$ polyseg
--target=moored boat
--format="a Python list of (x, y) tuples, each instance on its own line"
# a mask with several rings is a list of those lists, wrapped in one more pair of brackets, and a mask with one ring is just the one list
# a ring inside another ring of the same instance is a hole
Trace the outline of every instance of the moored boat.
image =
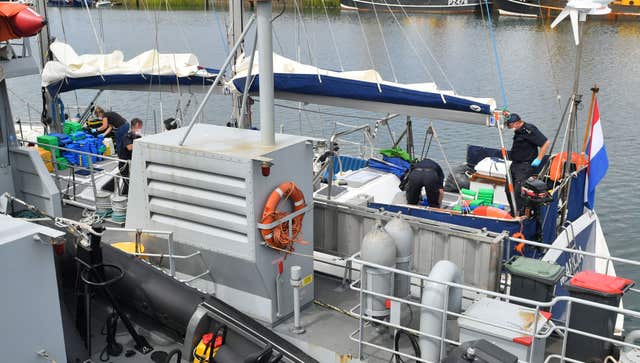
[[(552, 18), (558, 15), (566, 5), (566, 1), (562, 0), (494, 0), (494, 6), (500, 15), (509, 16), (534, 17)], [(640, 2), (632, 0), (617, 0), (610, 3), (611, 13), (600, 17), (602, 18), (635, 17), (640, 16)]]
[(343, 10), (372, 11), (397, 12), (412, 12), (435, 13), (471, 13), (479, 11), (481, 6), (484, 6), (485, 2), (481, 0), (398, 0), (393, 2), (384, 0), (341, 0), (340, 5)]

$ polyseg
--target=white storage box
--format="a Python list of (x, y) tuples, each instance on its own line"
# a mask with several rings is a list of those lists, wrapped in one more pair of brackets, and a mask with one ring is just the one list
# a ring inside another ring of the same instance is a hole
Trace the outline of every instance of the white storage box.
[(506, 178), (506, 165), (503, 159), (496, 158), (492, 157), (486, 157), (476, 164), (475, 169), (476, 172), (483, 175), (501, 178)]
[[(543, 363), (544, 355), (546, 344), (546, 338), (538, 338), (534, 339), (530, 336), (514, 331), (518, 330), (533, 334), (535, 310), (511, 303), (485, 297), (471, 305), (459, 319), (460, 335), (460, 341), (464, 342), (484, 339), (508, 351), (517, 356), (519, 360), (534, 363)], [(538, 323), (535, 330), (536, 334), (545, 334), (550, 328), (550, 313), (541, 311), (538, 318)], [(533, 348), (533, 354), (530, 361), (529, 352)], [(482, 322), (472, 320), (466, 317), (482, 320)], [(486, 324), (488, 323), (494, 324), (498, 326)]]

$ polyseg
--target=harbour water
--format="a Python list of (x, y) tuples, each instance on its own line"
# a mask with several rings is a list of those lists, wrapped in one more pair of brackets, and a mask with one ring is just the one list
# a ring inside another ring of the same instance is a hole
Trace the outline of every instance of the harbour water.
[[(496, 44), (502, 70), (506, 100), (501, 95), (499, 79), (486, 17), (481, 15), (418, 15), (341, 12), (325, 14), (322, 8), (303, 11), (301, 23), (294, 9), (288, 8), (274, 23), (275, 32), (274, 49), (281, 55), (324, 68), (354, 70), (374, 67), (386, 79), (409, 83), (434, 81), (443, 89), (454, 88), (459, 94), (482, 97), (494, 97), (500, 105), (520, 114), (524, 120), (536, 124), (549, 138), (553, 137), (573, 83), (576, 49), (568, 22), (553, 30), (537, 19), (502, 18), (493, 19)], [(635, 63), (640, 57), (640, 25), (635, 21), (613, 21), (595, 20), (587, 23), (580, 87), (585, 99), (579, 115), (580, 127), (578, 138), (580, 147), (590, 99), (590, 89), (595, 83), (600, 87), (599, 100), (601, 117), (609, 160), (609, 170), (598, 190), (596, 207), (613, 256), (640, 259), (637, 235), (640, 231), (640, 191), (635, 176), (640, 166), (640, 129), (637, 125), (640, 112), (640, 74)], [(155, 47), (162, 52), (191, 52), (197, 55), (202, 65), (215, 68), (220, 66), (228, 50), (224, 40), (226, 12), (222, 11), (141, 11), (118, 9), (92, 10), (93, 30), (86, 9), (63, 9), (49, 8), (49, 20), (54, 36), (71, 44), (78, 54), (121, 49), (127, 58)], [(152, 121), (174, 116), (178, 101), (184, 107), (189, 99), (188, 95), (135, 92), (107, 92), (100, 98), (99, 103), (120, 113), (127, 118), (140, 117), (145, 121), (145, 130), (150, 133), (160, 128)], [(433, 120), (414, 119), (414, 131), (418, 152), (422, 147), (426, 128), (432, 120), (449, 161), (455, 166), (463, 161), (467, 143), (498, 147), (499, 139), (495, 129)], [(381, 116), (358, 111), (308, 105), (308, 109), (354, 117), (341, 117), (316, 113), (303, 113), (287, 108), (276, 107), (276, 123), (286, 132), (329, 136), (337, 127), (334, 122), (356, 125), (371, 121), (362, 118)], [(14, 118), (37, 118), (41, 109), (39, 76), (30, 76), (8, 81)], [(215, 96), (206, 107), (205, 122), (223, 125), (230, 119), (230, 97)], [(87, 90), (64, 94), (63, 99), (67, 106), (86, 105), (96, 92)], [(618, 274), (640, 281), (640, 271), (618, 267)], [(441, 150), (434, 141), (428, 156), (443, 161)], [(640, 300), (624, 299), (633, 308), (640, 308)], [(197, 106), (194, 99), (186, 112), (189, 117)], [(280, 106), (297, 107), (296, 103), (277, 101)], [(254, 109), (254, 124), (258, 125), (258, 105)], [(387, 138), (378, 146), (389, 146)], [(402, 126), (402, 120), (397, 119), (398, 129)], [(510, 145), (511, 134), (507, 130), (507, 138)]]

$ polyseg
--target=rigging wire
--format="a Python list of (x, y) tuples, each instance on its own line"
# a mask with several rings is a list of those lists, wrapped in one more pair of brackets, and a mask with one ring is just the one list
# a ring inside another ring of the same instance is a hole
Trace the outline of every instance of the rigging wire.
[(413, 18), (409, 16), (403, 5), (400, 2), (400, 0), (396, 0), (396, 1), (405, 17), (406, 17), (410, 24), (414, 25), (416, 28), (416, 34), (423, 44), (429, 55), (432, 60), (435, 64), (438, 69), (443, 76), (448, 85), (455, 94), (455, 88), (442, 67), (435, 57), (428, 44), (422, 35), (417, 29), (418, 25), (415, 23)]
[[(557, 102), (558, 112), (562, 111), (561, 101), (561, 97), (558, 85), (559, 83), (556, 74), (554, 70), (554, 64), (548, 39), (548, 35), (547, 32), (543, 31), (543, 39), (545, 44), (545, 48), (547, 53), (547, 57), (549, 60), (549, 65), (551, 69), (551, 72), (554, 90), (556, 94), (556, 98)], [(544, 19), (542, 11), (541, 1), (538, 0), (538, 5), (539, 15), (540, 21), (542, 26), (544, 26)]]
[[(60, 20), (63, 35), (64, 43), (69, 44), (64, 23), (64, 19), (62, 9), (62, 7), (58, 7), (58, 9)], [(74, 91), (73, 91), (76, 103), (76, 111), (79, 112), (80, 107), (77, 92), (78, 91), (74, 89)], [(65, 48), (65, 54), (66, 52), (66, 48)]]
[[(275, 106), (288, 109), (301, 111), (311, 113), (320, 114), (328, 116), (333, 116), (338, 117), (358, 119), (376, 121), (380, 118), (361, 116), (336, 113), (324, 111), (317, 111), (309, 109), (296, 107), (282, 104), (274, 103)], [(256, 99), (255, 102), (260, 102), (259, 99)]]
[[(364, 40), (365, 45), (372, 69), (375, 70), (375, 67), (373, 58), (369, 44), (369, 43), (360, 15), (360, 11), (358, 8), (357, 1), (354, 1), (354, 5), (356, 9), (356, 13), (357, 17), (361, 30)], [(380, 83), (381, 79), (376, 71), (376, 81), (379, 93), (383, 92), (382, 91)]]
[(219, 15), (215, 5), (215, 1), (211, 0), (205, 0), (205, 2), (209, 2), (214, 16), (214, 18), (220, 39), (220, 40), (225, 51), (225, 54), (228, 54), (230, 50), (227, 42), (225, 37), (225, 33), (222, 29), (221, 26), (222, 22)]
[(500, 87), (503, 102), (503, 106), (506, 110), (508, 108), (508, 104), (503, 80), (500, 60), (497, 48), (497, 44), (493, 30), (493, 25), (489, 7), (489, 3), (488, 0), (484, 0), (485, 5), (487, 14), (487, 22), (488, 27), (494, 55)]
[(302, 29), (307, 40), (307, 46), (311, 62), (316, 68), (317, 76), (320, 83), (322, 82), (321, 76), (320, 76), (318, 64), (312, 51), (309, 34), (307, 31), (306, 25), (302, 16), (298, 2), (298, 0), (294, 0), (294, 4), (299, 17), (301, 23)]
[(88, 16), (91, 28), (98, 48), (100, 53), (104, 55), (104, 50), (99, 38), (92, 18), (90, 9), (87, 0), (83, 0)]
[[(430, 128), (432, 129), (433, 133), (433, 137), (440, 148), (441, 151), (446, 165), (449, 172), (453, 175), (455, 175), (451, 166), (449, 162), (445, 151), (444, 148), (441, 143), (434, 126), (433, 127), (433, 122), (430, 122)], [(461, 198), (462, 198), (462, 194), (461, 189), (455, 177), (454, 176), (454, 181), (456, 185), (456, 187)]]
[[(433, 75), (430, 71), (426, 64), (423, 60), (423, 57), (419, 53), (415, 45), (402, 25), (389, 4), (387, 0), (383, 0), (394, 20), (398, 25), (402, 33), (413, 52), (415, 53), (416, 57), (424, 69), (429, 78), (435, 81), (435, 79)], [(454, 88), (451, 86), (452, 90)]]
[(343, 63), (342, 60), (337, 44), (334, 33), (332, 23), (328, 15), (328, 13), (327, 8), (325, 4), (325, 0), (321, 0), (321, 1), (327, 21), (331, 38), (332, 38), (332, 42), (337, 56), (338, 61), (341, 71), (344, 71)]
[(379, 18), (377, 10), (376, 11), (377, 6), (373, 3), (372, 6), (381, 36), (383, 45), (385, 50), (386, 56), (388, 60), (390, 67), (391, 72), (395, 82), (397, 83), (398, 81), (392, 61), (390, 55), (386, 40)]

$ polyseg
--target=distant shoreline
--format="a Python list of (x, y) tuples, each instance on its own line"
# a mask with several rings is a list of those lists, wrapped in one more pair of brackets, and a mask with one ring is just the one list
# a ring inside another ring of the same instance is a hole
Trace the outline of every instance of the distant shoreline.
[[(174, 10), (182, 10), (211, 9), (212, 5), (217, 9), (228, 9), (229, 1), (221, 0), (134, 0), (116, 0), (112, 2), (119, 7), (126, 7), (130, 9), (165, 9), (167, 6), (167, 1), (169, 7)], [(323, 0), (300, 0), (303, 9), (316, 8), (323, 8)], [(273, 9), (281, 9), (284, 5), (289, 11), (294, 9), (294, 0), (285, 0), (283, 1), (277, 1), (273, 2)], [(329, 10), (335, 11), (340, 9), (340, 0), (324, 0), (324, 6)], [(246, 9), (251, 9), (253, 6), (253, 1), (249, 0), (242, 0)]]

